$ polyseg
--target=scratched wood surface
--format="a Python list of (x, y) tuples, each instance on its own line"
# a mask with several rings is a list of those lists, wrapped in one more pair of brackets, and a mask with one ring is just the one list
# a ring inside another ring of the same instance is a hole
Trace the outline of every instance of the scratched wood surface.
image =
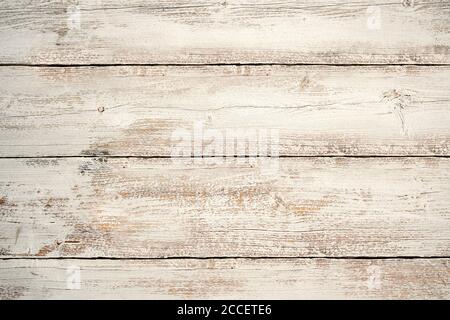
[[(90, 298), (123, 299), (159, 298), (172, 299), (360, 299), (450, 299), (449, 280), (450, 259), (378, 259), (372, 260), (350, 259), (218, 259), (206, 260), (178, 259), (170, 260), (39, 260), (5, 260), (0, 266), (0, 296), (15, 299), (50, 298), (57, 299), (83, 299)], [(76, 290), (67, 290), (67, 270), (73, 270), (74, 266), (80, 270), (82, 287)]]
[(0, 68), (0, 131), (0, 156), (72, 156), (87, 155), (142, 156), (170, 156), (176, 146), (183, 149), (185, 155), (249, 155), (251, 151), (222, 148), (207, 148), (191, 150), (191, 137), (180, 142), (174, 132), (181, 129), (192, 135), (200, 126), (205, 137), (211, 129), (224, 136), (231, 131), (237, 135), (229, 137), (243, 143), (257, 144), (258, 135), (251, 136), (239, 133), (237, 129), (261, 134), (267, 130), (276, 132), (278, 149), (280, 155), (298, 156), (309, 155), (448, 155), (450, 142), (450, 67), (389, 67), (275, 66), (163, 67), (112, 67), (62, 68), (8, 67)]
[[(99, 298), (295, 299), (301, 298), (450, 299), (450, 0), (401, 1), (335, 0), (310, 1), (186, 0), (167, 1), (121, 0), (5, 0), (0, 3), (0, 299)], [(73, 275), (79, 275), (79, 287), (73, 287)]]
[(349, 1), (328, 0), (268, 1), (238, 0), (191, 0), (163, 1), (125, 0), (79, 1), (7, 0), (2, 2), (0, 13), (0, 63), (46, 64), (141, 63), (335, 63), (343, 64), (366, 63), (419, 63), (450, 64), (450, 5), (449, 1), (424, 0), (420, 1), (353, 0)]
[(2, 205), (0, 251), (4, 256), (75, 257), (130, 257), (153, 258), (186, 256), (191, 257), (252, 257), (265, 256), (270, 257), (423, 256), (450, 256), (450, 160), (437, 158), (308, 158), (296, 159), (286, 158), (261, 161), (255, 158), (226, 160), (222, 163), (210, 163), (219, 159), (184, 159), (90, 159), (71, 158), (67, 159), (0, 159), (0, 191)]

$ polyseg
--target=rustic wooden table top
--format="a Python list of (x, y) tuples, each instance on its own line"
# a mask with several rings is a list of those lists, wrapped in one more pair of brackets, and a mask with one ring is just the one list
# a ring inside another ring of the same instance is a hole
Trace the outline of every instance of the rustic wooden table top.
[(126, 0), (30, 1), (4, 0), (0, 7), (0, 299), (164, 299), (313, 299), (450, 299), (450, 1), (296, 0), (220, 0)]

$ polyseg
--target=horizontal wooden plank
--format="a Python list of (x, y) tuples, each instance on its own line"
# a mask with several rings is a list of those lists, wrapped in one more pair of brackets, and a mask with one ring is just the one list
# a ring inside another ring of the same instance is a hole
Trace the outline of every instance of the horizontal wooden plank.
[(119, 63), (332, 63), (346, 64), (429, 63), (449, 64), (450, 22), (450, 2), (430, 0), (415, 1), (355, 0), (348, 1), (330, 0), (264, 1), (242, 0), (179, 0), (170, 2), (159, 0), (101, 0), (56, 1), (38, 0), (25, 1), (7, 0), (0, 4), (0, 63), (54, 64)]
[(3, 256), (76, 257), (211, 257), (332, 257), (365, 256), (391, 257), (406, 256), (450, 256), (450, 158), (292, 158), (180, 159), (67, 158), (63, 159), (0, 159), (0, 252)]
[(0, 67), (0, 157), (102, 155), (171, 156), (180, 149), (183, 155), (265, 155), (258, 152), (239, 148), (226, 142), (236, 140), (239, 146), (247, 142), (253, 147), (261, 143), (260, 136), (268, 135), (269, 151), (277, 151), (281, 155), (450, 155), (450, 67), (342, 67), (320, 66), (198, 66), (194, 67), (104, 67), (58, 68)]
[(446, 299), (450, 298), (450, 259), (379, 260), (293, 259), (270, 259), (178, 260), (55, 260), (39, 259), (37, 260), (12, 260), (0, 261), (0, 299), (208, 299)]

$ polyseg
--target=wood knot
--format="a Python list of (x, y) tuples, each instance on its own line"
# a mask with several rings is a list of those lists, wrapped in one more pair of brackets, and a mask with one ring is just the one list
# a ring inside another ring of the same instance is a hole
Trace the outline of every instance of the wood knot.
[(406, 119), (404, 111), (406, 107), (412, 103), (412, 94), (407, 92), (401, 92), (395, 89), (390, 91), (383, 93), (383, 100), (391, 104), (393, 108), (393, 113), (397, 115), (401, 123), (402, 132), (408, 137), (408, 129), (406, 123)]
[(412, 102), (413, 96), (412, 92), (406, 91), (405, 90), (401, 91), (396, 89), (394, 89), (383, 93), (383, 97), (382, 100), (385, 101), (392, 102), (399, 105), (403, 108), (405, 106), (406, 106)]
[(99, 113), (103, 113), (105, 110), (106, 109), (102, 106), (99, 106), (97, 109), (97, 110)]
[(405, 7), (413, 7), (414, 5), (414, 0), (403, 0), (402, 5)]
[(310, 79), (309, 78), (307, 74), (306, 76), (304, 76), (302, 80), (300, 82), (300, 89), (302, 92), (302, 90), (307, 88), (311, 83)]

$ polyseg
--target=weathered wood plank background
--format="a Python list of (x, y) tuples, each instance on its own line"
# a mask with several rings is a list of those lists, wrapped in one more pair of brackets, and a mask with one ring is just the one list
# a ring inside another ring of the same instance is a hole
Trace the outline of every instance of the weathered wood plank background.
[[(218, 259), (203, 260), (187, 259), (164, 260), (39, 260), (7, 260), (0, 265), (1, 293), (2, 297), (13, 299), (51, 298), (56, 299), (95, 299), (99, 298), (116, 299), (131, 298), (135, 299), (159, 297), (169, 299), (246, 299), (250, 297), (256, 299), (362, 299), (409, 299), (432, 298), (448, 299), (450, 294), (449, 287), (449, 277), (450, 259), (381, 259), (377, 260), (345, 259)], [(67, 271), (75, 267), (81, 267), (81, 288), (77, 290), (67, 290)]]
[[(12, 67), (0, 68), (0, 130), (0, 155), (10, 157), (102, 155), (127, 156), (170, 156), (174, 146), (173, 132), (182, 129), (194, 133), (194, 125), (200, 125), (206, 130), (215, 130), (224, 135), (228, 129), (257, 130), (278, 130), (278, 154), (292, 156), (317, 155), (450, 155), (450, 114), (448, 110), (450, 99), (450, 67), (419, 67), (415, 66), (395, 67), (265, 66), (127, 67), (60, 68)], [(176, 144), (194, 155), (236, 155), (225, 150), (188, 150), (191, 139)], [(246, 135), (236, 135), (238, 142), (248, 140), (252, 145), (258, 142)]]
[(272, 256), (277, 257), (406, 256), (450, 256), (450, 211), (450, 160), (436, 158), (369, 158), (365, 159), (343, 158), (281, 158), (278, 170), (269, 162), (279, 162), (274, 159), (262, 163), (255, 158), (239, 159), (232, 158), (222, 163), (210, 163), (212, 159), (196, 159), (193, 164), (187, 159), (91, 159), (0, 159), (0, 170), (3, 220), (1, 230), (0, 249), (7, 256), (82, 257), (149, 257), (153, 258), (186, 256), (201, 257), (239, 256), (244, 257)]
[[(5, 1), (0, 6), (0, 299), (161, 298), (234, 299), (359, 298), (450, 299), (450, 1), (310, 1), (184, 0), (170, 1), (115, 0)], [(266, 153), (259, 152), (263, 133), (269, 133)], [(79, 277), (73, 288), (73, 269)]]
[(450, 5), (448, 1), (424, 0), (420, 1), (352, 0), (348, 1), (332, 0), (263, 1), (259, 0), (178, 0), (174, 1), (154, 0), (150, 1), (140, 0), (70, 0), (58, 1), (36, 0), (4, 0), (0, 13), (0, 38), (2, 42), (0, 60), (7, 63), (46, 64), (62, 64), (173, 63), (177, 64), (230, 63), (323, 63), (344, 64), (367, 63), (371, 64), (402, 63), (450, 64)]

